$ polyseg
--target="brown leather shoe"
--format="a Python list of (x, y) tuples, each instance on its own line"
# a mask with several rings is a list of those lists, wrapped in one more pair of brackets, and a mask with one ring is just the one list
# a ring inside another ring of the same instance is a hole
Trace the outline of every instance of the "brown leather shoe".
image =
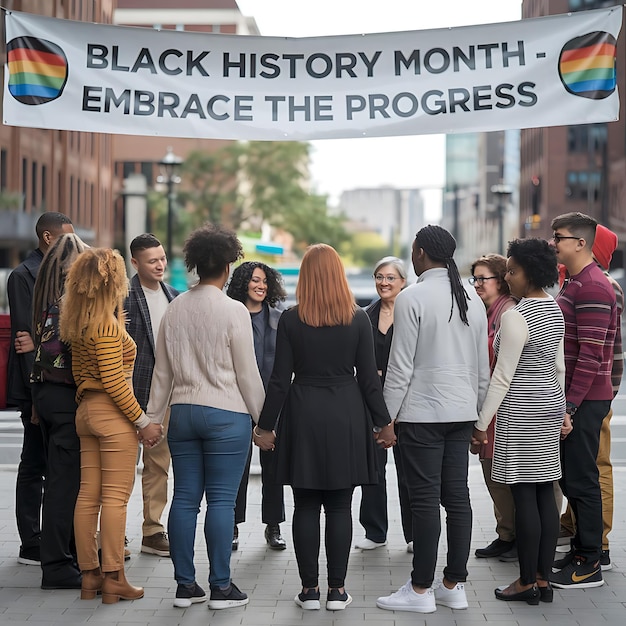
[(166, 532), (159, 532), (149, 536), (144, 536), (142, 540), (141, 551), (143, 553), (152, 554), (164, 557), (170, 557), (170, 550), (169, 541)]
[(104, 579), (104, 575), (99, 568), (94, 568), (96, 569), (82, 571), (81, 595), (81, 599), (85, 600), (94, 599), (98, 593), (101, 593)]
[(102, 604), (109, 604), (117, 603), (120, 599), (125, 600), (135, 600), (144, 597), (144, 589), (140, 587), (133, 587), (126, 579), (124, 569), (113, 572), (106, 572), (102, 587)]

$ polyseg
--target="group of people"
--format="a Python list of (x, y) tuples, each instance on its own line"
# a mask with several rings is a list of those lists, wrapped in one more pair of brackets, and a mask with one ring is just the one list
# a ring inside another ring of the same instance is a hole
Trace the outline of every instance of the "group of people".
[[(20, 558), (40, 557), (44, 588), (80, 588), (84, 600), (101, 593), (103, 603), (143, 597), (143, 590), (128, 583), (124, 573), (126, 508), (134, 483), (139, 442), (143, 445), (144, 521), (142, 551), (172, 558), (177, 588), (174, 606), (183, 607), (208, 599), (198, 582), (193, 558), (197, 518), (203, 498), (207, 501), (204, 531), (209, 559), (209, 608), (220, 609), (244, 605), (249, 597), (231, 580), (230, 555), (238, 546), (238, 524), (243, 522), (252, 441), (259, 447), (262, 472), (262, 519), (269, 548), (286, 549), (279, 525), (285, 520), (283, 485), (291, 486), (294, 500), (293, 541), (302, 588), (293, 600), (303, 609), (319, 609), (320, 514), (324, 508), (329, 610), (342, 610), (353, 601), (344, 584), (352, 541), (352, 499), (355, 486), (363, 487), (359, 520), (366, 534), (354, 545), (367, 551), (386, 545), (388, 526), (385, 468), (388, 448), (393, 446), (404, 537), (414, 560), (410, 580), (394, 593), (376, 600), (381, 609), (431, 613), (439, 604), (460, 610), (468, 606), (465, 590), (472, 526), (468, 481), (468, 449), (479, 453), (497, 520), (498, 539), (476, 556), (501, 556), (517, 547), (521, 577), (494, 591), (498, 600), (553, 601), (552, 587), (601, 586), (603, 512), (597, 460), (601, 428), (607, 431), (621, 347), (615, 289), (593, 258), (596, 220), (575, 212), (554, 219), (554, 244), (536, 238), (510, 242), (507, 259), (489, 254), (472, 265), (473, 294), (465, 290), (453, 257), (457, 242), (445, 228), (429, 225), (418, 231), (411, 250), (417, 283), (406, 287), (407, 272), (400, 258), (386, 257), (375, 265), (374, 278), (379, 299), (364, 310), (356, 306), (338, 253), (325, 243), (310, 246), (302, 259), (294, 308), (281, 310), (286, 295), (277, 271), (260, 262), (238, 263), (244, 254), (234, 231), (208, 223), (189, 234), (183, 250), (186, 268), (197, 275), (198, 283), (181, 295), (163, 282), (166, 256), (154, 235), (140, 235), (131, 244), (131, 261), (138, 273), (128, 282), (122, 256), (110, 249), (87, 248), (73, 233), (66, 216), (45, 213), (38, 224), (37, 281), (16, 311), (30, 309), (29, 320), (19, 320), (10, 303), (15, 350), (29, 384), (23, 391), (24, 450), (17, 485), (18, 528), (22, 539)], [(554, 494), (559, 480), (576, 522), (570, 554), (553, 564), (559, 529), (559, 508)], [(26, 490), (27, 430), (43, 432), (40, 463)], [(448, 550), (442, 580), (435, 580), (442, 505), (446, 511)], [(175, 483), (166, 533), (159, 519), (165, 506), (170, 455)], [(61, 497), (76, 503), (60, 515), (59, 481), (69, 470), (72, 480)], [(559, 280), (558, 262), (566, 268), (567, 278), (556, 300), (545, 291)], [(45, 476), (41, 538), (33, 512)], [(20, 507), (28, 500), (30, 517), (20, 516)]]

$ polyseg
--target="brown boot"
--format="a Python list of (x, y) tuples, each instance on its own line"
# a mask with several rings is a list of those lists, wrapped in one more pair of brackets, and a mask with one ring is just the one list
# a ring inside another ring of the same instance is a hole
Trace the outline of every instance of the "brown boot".
[(101, 592), (103, 584), (104, 576), (99, 567), (94, 569), (82, 571), (81, 595), (81, 599), (85, 600), (94, 599), (97, 594)]
[(102, 604), (109, 604), (117, 603), (120, 599), (127, 600), (135, 600), (144, 597), (144, 589), (140, 587), (134, 587), (126, 580), (124, 570), (122, 569), (114, 572), (106, 572), (102, 588)]

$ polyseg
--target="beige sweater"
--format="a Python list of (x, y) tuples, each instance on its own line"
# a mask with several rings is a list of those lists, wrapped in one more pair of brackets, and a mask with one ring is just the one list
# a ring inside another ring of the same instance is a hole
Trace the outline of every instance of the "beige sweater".
[(264, 401), (265, 394), (255, 357), (252, 327), (248, 311), (242, 303), (231, 299), (216, 287), (207, 285), (197, 285), (170, 302), (161, 323), (157, 340), (156, 359), (152, 380), (150, 397), (146, 413), (153, 422), (161, 423), (168, 407), (174, 404), (194, 404), (250, 414), (256, 423)]

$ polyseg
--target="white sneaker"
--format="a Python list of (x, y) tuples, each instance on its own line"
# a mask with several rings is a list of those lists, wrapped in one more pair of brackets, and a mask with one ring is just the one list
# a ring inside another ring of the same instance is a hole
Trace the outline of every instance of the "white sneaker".
[(444, 585), (443, 581), (439, 581), (433, 586), (436, 605), (437, 604), (454, 609), (468, 609), (468, 603), (464, 587), (464, 583), (457, 583), (453, 589), (449, 589)]
[(405, 611), (423, 613), (432, 613), (436, 611), (435, 595), (432, 588), (427, 589), (424, 593), (418, 593), (414, 591), (411, 581), (410, 580), (396, 592), (388, 596), (378, 598), (376, 604), (378, 608), (394, 611)]
[(407, 544), (406, 549), (407, 553), (409, 553), (413, 554), (414, 552), (413, 540)]
[(375, 542), (367, 538), (363, 538), (363, 539), (356, 542), (354, 547), (358, 549), (365, 550), (371, 550), (382, 547), (387, 545), (387, 541), (381, 542), (382, 543)]

